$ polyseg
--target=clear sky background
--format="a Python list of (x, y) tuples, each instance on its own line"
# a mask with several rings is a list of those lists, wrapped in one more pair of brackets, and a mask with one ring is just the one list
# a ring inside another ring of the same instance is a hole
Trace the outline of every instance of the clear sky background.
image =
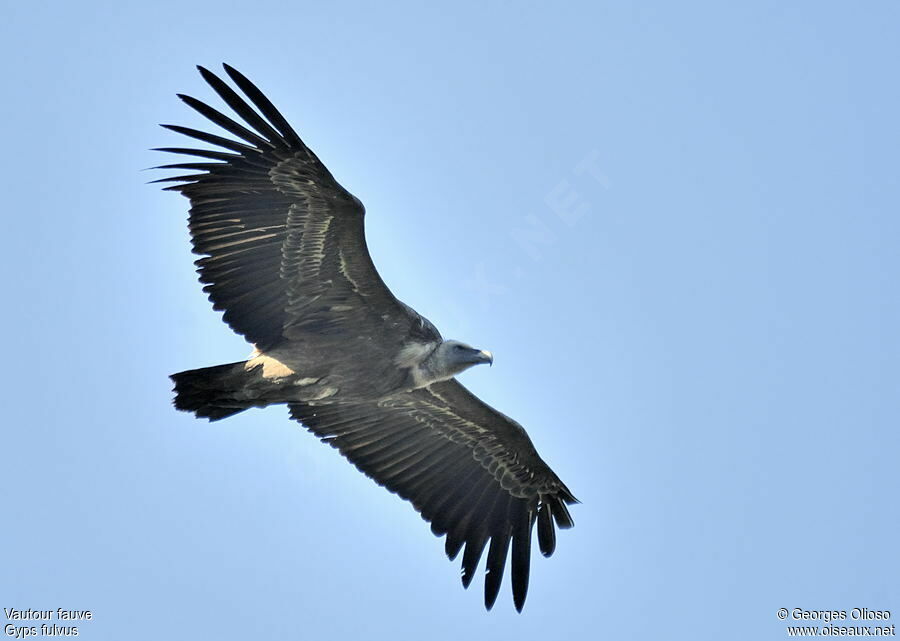
[[(90, 640), (235, 639), (777, 639), (787, 636), (777, 609), (890, 609), (900, 619), (897, 500), (900, 397), (898, 206), (900, 10), (895, 2), (826, 2), (470, 3), (424, 8), (417, 3), (159, 2), (147, 3), (4, 3), (0, 37), (3, 72), (3, 334), (0, 607), (93, 609), (78, 638)], [(181, 91), (221, 105), (193, 67), (235, 65), (261, 87), (344, 185), (366, 204), (369, 244), (377, 266), (392, 290), (449, 335), (495, 352), (495, 366), (465, 373), (463, 384), (524, 425), (541, 453), (582, 501), (550, 560), (533, 553), (531, 589), (522, 615), (513, 609), (507, 580), (493, 612), (483, 611), (481, 577), (465, 592), (438, 539), (409, 505), (378, 487), (275, 407), (211, 424), (172, 410), (168, 373), (243, 359), (250, 349), (211, 309), (194, 275), (186, 227), (187, 200), (144, 183), (161, 175), (140, 170), (167, 161), (149, 148), (181, 143), (156, 123), (203, 124), (174, 94)]]

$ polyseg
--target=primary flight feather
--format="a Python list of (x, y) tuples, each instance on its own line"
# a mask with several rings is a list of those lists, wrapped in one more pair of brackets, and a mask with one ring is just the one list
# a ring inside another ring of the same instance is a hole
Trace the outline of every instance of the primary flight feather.
[(444, 340), (433, 324), (393, 296), (375, 269), (365, 244), (363, 204), (340, 185), (260, 90), (234, 68), (224, 64), (225, 72), (246, 98), (213, 73), (199, 66), (201, 75), (244, 124), (190, 96), (178, 95), (186, 104), (235, 137), (230, 138), (171, 124), (166, 128), (220, 149), (164, 148), (160, 150), (205, 159), (162, 166), (191, 173), (161, 180), (190, 199), (189, 227), (200, 278), (216, 310), (224, 311), (224, 321), (256, 347), (247, 361), (175, 373), (175, 407), (215, 421), (250, 408), (287, 403), (292, 418), (337, 449), (369, 478), (412, 503), (437, 535), (446, 535), (446, 553), (452, 560), (463, 550), (462, 583), (468, 587), (486, 547), (485, 605), (489, 610), (496, 600), (510, 548), (514, 606), (521, 611), (527, 593), (532, 529), (537, 522), (539, 549), (547, 557), (555, 550), (555, 529), (574, 525), (566, 506), (577, 500), (537, 453), (522, 426), (475, 397), (453, 377), (475, 364), (494, 362), (491, 354), (455, 340)]

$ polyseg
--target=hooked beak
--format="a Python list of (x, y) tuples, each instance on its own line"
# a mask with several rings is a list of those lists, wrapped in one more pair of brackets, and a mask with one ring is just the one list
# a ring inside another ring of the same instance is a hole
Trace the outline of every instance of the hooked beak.
[(487, 363), (492, 367), (493, 361), (493, 354), (489, 351), (483, 350), (478, 353), (479, 361), (481, 363)]

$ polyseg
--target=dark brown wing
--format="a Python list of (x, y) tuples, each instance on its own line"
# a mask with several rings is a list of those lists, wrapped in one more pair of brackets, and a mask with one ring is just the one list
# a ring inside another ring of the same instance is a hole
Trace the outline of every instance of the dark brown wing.
[(566, 529), (574, 524), (566, 506), (577, 500), (538, 455), (522, 426), (479, 400), (454, 379), (369, 404), (290, 405), (291, 416), (338, 450), (370, 478), (413, 504), (437, 535), (446, 535), (446, 553), (453, 560), (464, 546), (462, 583), (468, 588), (485, 547), (490, 539), (486, 565), (485, 604), (489, 610), (497, 598), (510, 545), (514, 604), (519, 611), (524, 604), (528, 585), (532, 528), (537, 520), (539, 547), (546, 557), (555, 550), (555, 526)]
[(224, 310), (224, 321), (264, 351), (287, 339), (360, 332), (361, 327), (379, 340), (404, 339), (411, 335), (432, 341), (438, 335), (432, 325), (394, 297), (378, 275), (365, 245), (363, 205), (340, 185), (259, 89), (234, 69), (225, 64), (226, 73), (254, 105), (255, 109), (216, 75), (199, 66), (202, 76), (249, 128), (190, 96), (179, 95), (187, 104), (240, 140), (235, 140), (175, 125), (162, 126), (225, 150), (166, 148), (160, 150), (215, 161), (171, 164), (162, 168), (189, 170), (194, 173), (156, 181), (181, 183), (167, 188), (185, 194), (191, 201), (189, 225), (195, 253), (206, 255), (197, 261), (201, 281), (216, 310)]

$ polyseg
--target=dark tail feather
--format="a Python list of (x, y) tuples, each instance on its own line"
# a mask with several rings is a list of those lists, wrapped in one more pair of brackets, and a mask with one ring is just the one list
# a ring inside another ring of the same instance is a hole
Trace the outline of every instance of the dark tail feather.
[(245, 377), (244, 362), (235, 363), (179, 372), (170, 376), (175, 385), (174, 390), (175, 394), (174, 405), (177, 409), (194, 413), (197, 417), (208, 418), (211, 422), (231, 416), (251, 407), (252, 403), (235, 400), (231, 391), (240, 389), (241, 384)]

